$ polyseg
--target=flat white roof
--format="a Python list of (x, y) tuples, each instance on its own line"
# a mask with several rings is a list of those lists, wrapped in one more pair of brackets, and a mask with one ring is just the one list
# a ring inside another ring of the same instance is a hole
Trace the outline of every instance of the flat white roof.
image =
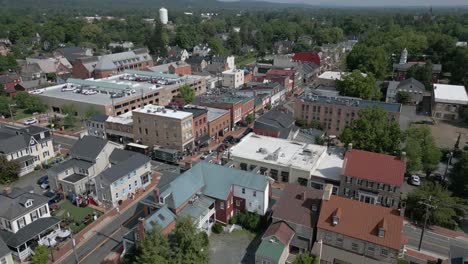
[(106, 121), (106, 122), (113, 123), (117, 123), (125, 125), (131, 124), (133, 123), (132, 112), (130, 111), (117, 116), (109, 116)]
[[(344, 75), (349, 74), (349, 72), (343, 72), (329, 71), (325, 71), (325, 72), (321, 74), (318, 78), (322, 79), (335, 80), (341, 80)], [(368, 74), (362, 73), (362, 75), (366, 77), (367, 75)]]
[(162, 106), (152, 105), (146, 105), (146, 106), (133, 110), (133, 112), (143, 113), (153, 115), (161, 116), (176, 119), (184, 119), (193, 115), (191, 113), (178, 110), (166, 109), (166, 108)]
[(468, 103), (468, 95), (464, 86), (460, 85), (435, 84), (434, 85), (434, 98), (435, 102), (443, 103), (458, 104), (467, 105)]
[(302, 170), (309, 171), (311, 176), (326, 178), (332, 180), (339, 181), (343, 161), (341, 153), (343, 152), (339, 148), (327, 150), (325, 146), (304, 143), (295, 141), (258, 135), (251, 133), (245, 137), (236, 145), (231, 148), (231, 157), (235, 160), (237, 158), (244, 159), (288, 167)]

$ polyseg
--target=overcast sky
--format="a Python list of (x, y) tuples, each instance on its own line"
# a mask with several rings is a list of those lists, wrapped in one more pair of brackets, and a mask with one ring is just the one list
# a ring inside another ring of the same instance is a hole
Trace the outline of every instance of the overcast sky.
[[(403, 6), (443, 6), (468, 6), (468, 0), (262, 0), (265, 1), (272, 2), (304, 4), (320, 5), (331, 6), (329, 5), (338, 6)], [(234, 0), (223, 0), (226, 1), (236, 1)]]

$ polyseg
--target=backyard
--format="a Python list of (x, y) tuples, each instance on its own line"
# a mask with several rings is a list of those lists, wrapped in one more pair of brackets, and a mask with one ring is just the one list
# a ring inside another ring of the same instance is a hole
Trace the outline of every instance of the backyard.
[(68, 200), (64, 200), (57, 204), (58, 208), (52, 213), (54, 217), (63, 218), (61, 219), (67, 218), (67, 221), (70, 225), (70, 227), (74, 234), (78, 233), (81, 230), (88, 224), (92, 222), (92, 219), (86, 223), (86, 219), (89, 214), (91, 216), (95, 213), (99, 217), (103, 213), (90, 207), (78, 207), (74, 205)]
[(243, 263), (247, 264), (251, 263), (255, 263), (255, 253), (260, 241), (260, 236), (245, 230), (237, 230), (230, 233), (213, 234), (209, 236), (210, 244), (210, 263)]

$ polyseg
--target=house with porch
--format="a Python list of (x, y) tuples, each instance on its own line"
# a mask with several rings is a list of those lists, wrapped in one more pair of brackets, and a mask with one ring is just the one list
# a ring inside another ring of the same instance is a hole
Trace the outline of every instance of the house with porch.
[(20, 167), (19, 177), (34, 171), (35, 167), (47, 162), (49, 158), (54, 157), (54, 151), (52, 143), (52, 139), (50, 130), (46, 128), (36, 126), (20, 127), (2, 124), (0, 127), (0, 155), (5, 156), (7, 160), (11, 161), (13, 160), (19, 163)]
[[(25, 189), (15, 188), (7, 190), (0, 195), (0, 228), (1, 226), (0, 236), (11, 252), (15, 260), (20, 262), (24, 261), (34, 254), (34, 250), (37, 245), (43, 244), (45, 239), (50, 244), (56, 243), (55, 239), (61, 231), (59, 226), (60, 220), (51, 216), (48, 204), (49, 198), (38, 194), (32, 193)], [(8, 261), (0, 263), (10, 263)]]
[(96, 193), (95, 177), (109, 167), (109, 158), (117, 145), (102, 138), (91, 136), (85, 136), (76, 142), (70, 150), (69, 154), (71, 158), (60, 164), (51, 168), (48, 172), (50, 185), (52, 189), (59, 190), (68, 193), (82, 194), (88, 191)]

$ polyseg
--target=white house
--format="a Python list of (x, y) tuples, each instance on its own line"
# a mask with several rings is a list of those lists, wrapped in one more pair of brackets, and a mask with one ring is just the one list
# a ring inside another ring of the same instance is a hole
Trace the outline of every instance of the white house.
[(244, 83), (244, 71), (242, 70), (229, 70), (222, 72), (222, 85), (223, 87), (232, 88), (237, 88), (241, 87)]

